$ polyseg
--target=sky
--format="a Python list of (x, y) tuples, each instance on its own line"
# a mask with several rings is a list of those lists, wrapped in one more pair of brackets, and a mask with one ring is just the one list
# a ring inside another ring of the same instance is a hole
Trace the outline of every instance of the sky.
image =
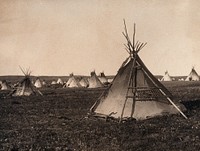
[(19, 67), (20, 65), (24, 70), (29, 68), (35, 76), (49, 75), (66, 76), (72, 72), (76, 75), (89, 75), (91, 71), (95, 70), (97, 74), (103, 71), (107, 75), (115, 75), (124, 60), (128, 57), (128, 53), (124, 50), (124, 44), (126, 41), (122, 34), (124, 29), (123, 20), (124, 18), (131, 36), (133, 29), (133, 24), (136, 23), (136, 39), (142, 42), (147, 42), (147, 45), (138, 54), (150, 71), (155, 75), (163, 75), (167, 69), (171, 76), (184, 75), (188, 75), (194, 65), (197, 72), (200, 73), (200, 10), (199, 12), (200, 1), (196, 0), (166, 0), (164, 1), (156, 0), (63, 0), (2, 0), (0, 2), (0, 75), (21, 75), (22, 73)]

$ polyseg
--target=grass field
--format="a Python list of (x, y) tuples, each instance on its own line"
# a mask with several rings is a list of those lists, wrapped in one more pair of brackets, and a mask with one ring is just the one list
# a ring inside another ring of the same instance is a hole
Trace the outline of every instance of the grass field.
[(123, 123), (119, 123), (115, 121), (107, 121), (94, 118), (87, 118), (87, 113), (92, 105), (105, 89), (86, 89), (82, 88), (78, 89), (69, 89), (57, 88), (59, 89), (45, 88), (41, 89), (41, 90), (45, 96), (15, 97), (5, 97), (10, 91), (1, 91), (0, 94), (0, 146), (0, 150), (47, 150), (51, 151), (58, 150), (84, 150), (88, 151), (93, 150), (97, 151), (101, 150), (105, 151), (109, 150), (136, 150), (141, 151), (145, 150), (149, 151), (162, 150), (166, 150), (170, 151), (175, 150), (189, 150), (193, 151), (200, 150), (200, 105), (198, 101), (200, 98), (200, 82), (180, 82), (164, 82), (163, 84), (172, 92), (176, 99), (183, 103), (188, 109), (185, 114), (189, 117), (186, 121), (181, 115), (173, 115), (154, 118), (142, 121), (128, 121)]

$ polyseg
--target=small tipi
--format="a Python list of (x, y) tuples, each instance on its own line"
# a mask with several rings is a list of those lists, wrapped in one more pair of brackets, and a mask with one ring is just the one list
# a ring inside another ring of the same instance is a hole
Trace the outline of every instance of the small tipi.
[(139, 42), (135, 43), (135, 24), (134, 27), (133, 42), (130, 41), (127, 31), (126, 26), (124, 21), (125, 29), (125, 33), (123, 33), (127, 41), (126, 47), (129, 54), (129, 56), (123, 63), (113, 81), (108, 91), (105, 92), (95, 103), (90, 110), (91, 115), (103, 117), (110, 117), (119, 119), (120, 121), (129, 118), (133, 118), (139, 120), (145, 119), (147, 118), (165, 114), (175, 114), (180, 113), (186, 118), (187, 118), (181, 110), (186, 108), (181, 104), (172, 100), (172, 95), (152, 74), (147, 68), (138, 55), (138, 53), (146, 44)]
[(162, 77), (161, 81), (172, 81), (172, 79), (169, 74), (168, 71), (166, 71), (164, 76)]
[(113, 79), (114, 78), (108, 78), (108, 82), (111, 83), (112, 83)]
[(91, 71), (91, 76), (92, 77), (88, 78), (89, 88), (94, 88), (103, 87), (103, 84), (102, 83), (97, 76), (94, 70), (92, 73)]
[(43, 80), (42, 83), (43, 87), (44, 86), (47, 84), (45, 80)]
[(6, 80), (2, 80), (4, 81), (0, 81), (0, 90), (7, 90), (11, 89), (11, 88), (7, 82)]
[(108, 80), (105, 75), (104, 72), (101, 72), (99, 76), (99, 80), (102, 81), (100, 82), (104, 84), (108, 82)]
[(41, 88), (42, 87), (42, 83), (39, 77), (37, 77), (35, 82), (34, 85), (36, 88)]
[(33, 94), (38, 95), (42, 95), (42, 93), (36, 88), (35, 87), (32, 83), (30, 77), (31, 72), (27, 71), (26, 73), (21, 69), (25, 76), (24, 79), (21, 80), (17, 85), (15, 90), (10, 93), (10, 95), (15, 96), (28, 96)]
[(57, 83), (54, 79), (51, 83), (51, 85), (56, 85)]
[(58, 78), (57, 83), (58, 84), (59, 84), (63, 85), (64, 83), (61, 78)]
[(195, 67), (193, 67), (190, 73), (185, 80), (186, 81), (199, 81), (199, 77), (197, 73), (194, 68)]
[(82, 77), (80, 81), (81, 82), (79, 82), (82, 87), (88, 87), (89, 85), (88, 81), (87, 80), (87, 79)]
[(73, 73), (71, 73), (70, 76), (69, 80), (67, 82), (64, 86), (65, 87), (71, 87), (69, 88), (77, 87), (81, 87), (80, 83), (79, 82), (76, 77), (75, 77)]

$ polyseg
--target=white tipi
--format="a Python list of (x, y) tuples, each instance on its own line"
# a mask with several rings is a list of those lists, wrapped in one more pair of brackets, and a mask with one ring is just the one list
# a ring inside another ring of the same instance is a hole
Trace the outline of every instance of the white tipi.
[(193, 67), (190, 73), (185, 80), (186, 81), (199, 81), (199, 77), (197, 73), (194, 68), (195, 67)]
[(4, 81), (0, 81), (0, 90), (8, 90), (12, 88), (8, 85), (8, 84), (6, 80), (2, 80)]
[(99, 76), (99, 80), (104, 84), (108, 82), (108, 80), (105, 75), (104, 72), (101, 72)]
[(70, 75), (69, 81), (68, 79), (67, 83), (63, 86), (66, 87), (71, 87), (69, 88), (76, 87), (81, 87), (80, 83), (79, 82), (75, 77), (72, 72)]
[(43, 87), (44, 86), (47, 84), (45, 80), (43, 80), (42, 83)]
[(133, 42), (131, 42), (128, 36), (127, 30), (125, 24), (125, 33), (123, 33), (127, 41), (126, 47), (128, 52), (129, 52), (129, 56), (123, 63), (113, 81), (108, 91), (105, 92), (96, 102), (91, 108), (90, 111), (91, 114), (98, 117), (111, 117), (119, 119), (121, 121), (128, 118), (134, 118), (138, 120), (146, 119), (147, 118), (165, 114), (175, 114), (180, 113), (186, 118), (187, 118), (181, 110), (186, 108), (181, 104), (172, 100), (172, 95), (152, 74), (147, 68), (138, 55), (138, 53), (146, 44), (139, 42), (135, 43), (135, 24), (134, 27)]
[(41, 88), (42, 87), (42, 83), (40, 79), (38, 78), (40, 77), (37, 77), (35, 82), (34, 85), (36, 88)]
[(55, 80), (54, 79), (51, 83), (51, 85), (56, 85), (57, 84)]
[(164, 76), (162, 77), (161, 81), (172, 81), (172, 79), (169, 74), (168, 71), (166, 71)]
[(89, 83), (88, 83), (87, 79), (82, 77), (80, 81), (81, 82), (79, 82), (82, 87), (88, 87)]
[(99, 79), (98, 78), (94, 70), (92, 73), (91, 71), (91, 76), (88, 80), (89, 84), (89, 88), (94, 88), (103, 87), (103, 85)]
[(10, 94), (10, 95), (15, 96), (28, 96), (33, 94), (38, 95), (44, 95), (38, 90), (36, 89), (38, 88), (35, 88), (31, 81), (30, 76), (31, 72), (27, 71), (26, 73), (20, 68), (24, 74), (25, 75), (24, 79), (23, 79), (16, 85), (16, 89), (13, 90)]
[(58, 84), (59, 84), (63, 85), (64, 83), (61, 78), (58, 78), (57, 83)]

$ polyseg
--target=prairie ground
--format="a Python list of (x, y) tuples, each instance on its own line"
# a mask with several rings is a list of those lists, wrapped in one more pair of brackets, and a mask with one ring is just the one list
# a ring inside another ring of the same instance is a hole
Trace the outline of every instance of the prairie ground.
[(82, 88), (78, 89), (60, 88), (55, 89), (51, 88), (45, 88), (41, 90), (45, 96), (16, 97), (7, 97), (8, 91), (0, 91), (0, 150), (46, 150), (51, 151), (58, 150), (84, 150), (88, 151), (111, 150), (136, 150), (141, 151), (145, 150), (152, 151), (159, 150), (157, 151), (165, 150), (169, 151), (176, 150), (200, 150), (200, 102), (200, 82), (164, 82), (164, 85), (172, 92), (176, 99), (183, 103), (188, 109), (185, 113), (188, 117), (187, 121), (180, 115), (173, 115), (153, 118), (142, 121), (128, 121), (123, 123), (119, 123), (116, 121), (107, 121), (100, 119), (87, 117), (87, 113), (92, 105), (105, 89), (86, 89)]

